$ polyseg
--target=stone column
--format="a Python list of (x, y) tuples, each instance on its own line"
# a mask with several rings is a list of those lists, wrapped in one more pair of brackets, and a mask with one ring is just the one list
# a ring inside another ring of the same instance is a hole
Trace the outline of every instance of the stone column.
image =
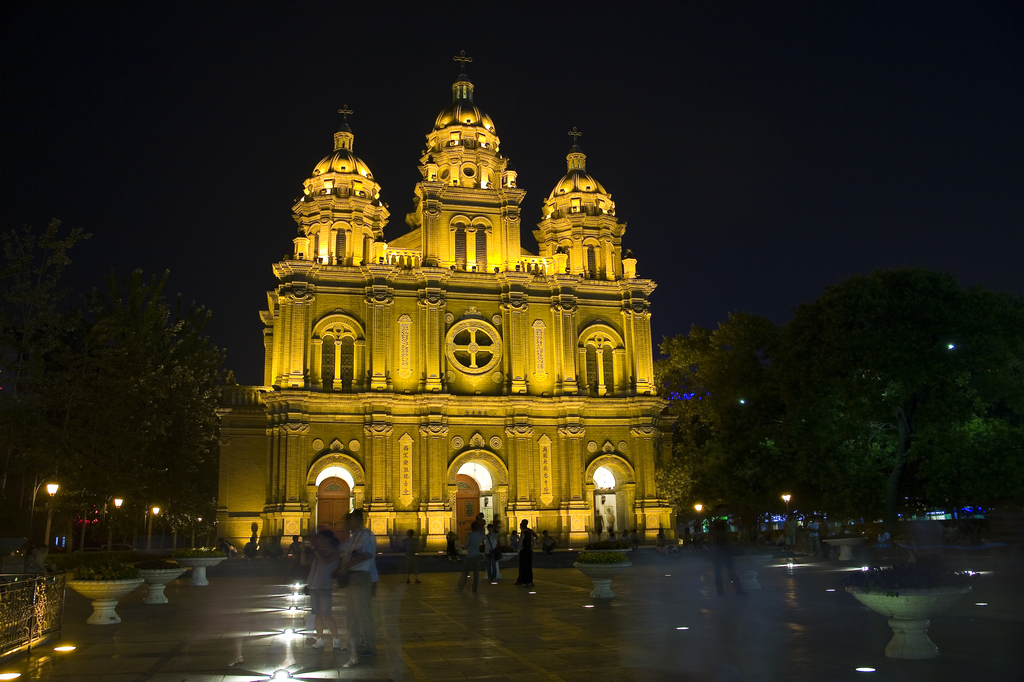
[(589, 513), (585, 496), (584, 477), (585, 470), (582, 453), (583, 439), (586, 433), (585, 428), (578, 424), (569, 424), (558, 429), (560, 451), (568, 454), (569, 493), (570, 498), (567, 504), (567, 513), (570, 523), (568, 540), (573, 545), (586, 543), (589, 538), (587, 529)]
[(651, 342), (650, 317), (649, 305), (645, 299), (634, 299), (630, 305), (631, 324), (634, 334), (634, 347), (636, 386), (637, 395), (654, 395), (653, 352)]
[(506, 324), (505, 341), (509, 356), (508, 363), (512, 394), (523, 394), (527, 392), (527, 361), (529, 353), (529, 336), (528, 315), (529, 305), (518, 295), (508, 302), (502, 305)]
[(534, 470), (532, 452), (532, 440), (533, 428), (525, 424), (516, 424), (505, 429), (508, 442), (510, 480), (513, 484), (512, 493), (517, 510), (534, 508), (532, 489), (532, 481)]
[(384, 390), (388, 388), (388, 355), (390, 334), (390, 314), (393, 301), (393, 297), (386, 287), (374, 286), (373, 291), (366, 296), (367, 309), (370, 328), (368, 335), (372, 355), (370, 359), (370, 383), (369, 390), (374, 391)]
[(562, 395), (575, 395), (580, 391), (577, 379), (576, 352), (577, 341), (576, 322), (577, 307), (575, 301), (570, 299), (563, 299), (553, 305), (552, 309), (557, 322), (558, 340), (561, 361), (559, 382), (556, 387)]
[(444, 335), (444, 314), (446, 303), (442, 291), (436, 288), (428, 288), (421, 292), (419, 302), (422, 311), (423, 347), (423, 365), (425, 369), (425, 391), (429, 393), (434, 392), (440, 392), (442, 388), (442, 342)]
[(314, 294), (304, 288), (292, 288), (287, 295), (291, 311), (289, 332), (286, 337), (290, 345), (285, 351), (287, 359), (287, 376), (284, 382), (290, 387), (304, 388), (306, 386), (307, 372), (308, 343), (310, 335), (309, 323), (310, 309), (314, 299)]
[(387, 497), (388, 484), (393, 483), (391, 474), (392, 442), (393, 427), (387, 422), (372, 422), (363, 426), (369, 451), (366, 457), (367, 470), (366, 475), (369, 497), (367, 515), (367, 527), (377, 536), (379, 551), (387, 551), (390, 546), (390, 534), (395, 514), (392, 502)]
[(425, 446), (421, 447), (425, 453), (426, 467), (424, 503), (421, 503), (421, 516), (425, 516), (425, 524), (427, 533), (426, 544), (426, 551), (444, 551), (446, 547), (447, 522), (452, 510), (446, 509), (447, 489), (446, 481), (447, 469), (447, 438), (449, 430), (447, 426), (436, 422), (420, 426), (420, 434)]

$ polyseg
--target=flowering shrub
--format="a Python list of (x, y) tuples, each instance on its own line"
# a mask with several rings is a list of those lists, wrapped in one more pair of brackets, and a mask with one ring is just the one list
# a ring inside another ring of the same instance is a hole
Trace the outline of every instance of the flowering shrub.
[(852, 586), (862, 588), (865, 592), (883, 594), (890, 596), (899, 596), (899, 590), (912, 589), (950, 587), (970, 587), (973, 581), (970, 573), (955, 571), (945, 566), (930, 564), (899, 564), (889, 568), (873, 567), (867, 570), (852, 573), (842, 580), (842, 585), (848, 587)]
[(615, 564), (628, 562), (628, 557), (623, 552), (588, 552), (580, 553), (576, 563), (591, 564)]
[(213, 548), (181, 548), (174, 550), (172, 554), (173, 558), (221, 558), (226, 556), (223, 551)]
[(631, 543), (627, 540), (604, 540), (587, 544), (584, 548), (588, 550), (603, 550), (626, 549), (631, 548)]
[(87, 580), (94, 581), (134, 579), (139, 577), (139, 568), (118, 562), (104, 561), (83, 565), (75, 568), (72, 573), (72, 579), (77, 580)]
[(153, 560), (142, 562), (137, 564), (137, 568), (144, 570), (157, 570), (178, 569), (183, 568), (177, 563), (172, 561), (158, 560)]

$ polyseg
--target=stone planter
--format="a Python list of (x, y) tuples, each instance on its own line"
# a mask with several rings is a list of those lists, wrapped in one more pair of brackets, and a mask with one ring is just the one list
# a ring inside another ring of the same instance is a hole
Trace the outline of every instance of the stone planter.
[(866, 539), (861, 536), (856, 538), (837, 538), (824, 540), (823, 543), (838, 547), (840, 550), (839, 561), (851, 561), (854, 559), (853, 548), (858, 545), (865, 543)]
[(590, 598), (614, 598), (615, 594), (610, 587), (611, 580), (619, 575), (632, 565), (629, 561), (623, 563), (607, 564), (593, 564), (576, 562), (573, 566), (593, 581), (594, 589), (590, 594)]
[(875, 592), (866, 592), (863, 587), (850, 586), (845, 589), (865, 606), (878, 613), (890, 617), (888, 623), (895, 634), (884, 650), (888, 658), (919, 660), (939, 657), (939, 649), (926, 633), (930, 624), (929, 617), (939, 614), (952, 606), (965, 594), (971, 591), (971, 587), (924, 588), (899, 590), (898, 597)]
[(771, 563), (774, 559), (773, 555), (763, 554), (745, 554), (741, 555), (734, 555), (734, 564), (741, 577), (743, 589), (748, 591), (753, 590), (761, 590), (762, 586), (757, 580), (757, 573), (759, 569)]
[(146, 596), (143, 600), (143, 604), (164, 604), (169, 602), (164, 593), (166, 584), (177, 578), (186, 570), (183, 566), (179, 568), (157, 569), (140, 569), (140, 576), (144, 579), (147, 584), (147, 592)]
[(91, 625), (104, 625), (117, 624), (122, 621), (115, 611), (118, 599), (130, 593), (143, 583), (143, 578), (135, 578), (119, 580), (67, 580), (66, 585), (88, 599), (92, 600), (93, 612), (85, 622)]
[(181, 558), (174, 558), (175, 561), (184, 567), (190, 567), (193, 569), (189, 584), (191, 586), (206, 586), (210, 584), (206, 578), (206, 568), (217, 565), (228, 557), (221, 556), (221, 557)]

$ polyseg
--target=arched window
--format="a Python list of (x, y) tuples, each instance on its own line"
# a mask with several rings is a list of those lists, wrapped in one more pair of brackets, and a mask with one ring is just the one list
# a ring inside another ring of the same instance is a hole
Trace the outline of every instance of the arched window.
[(363, 239), (362, 258), (363, 264), (369, 264), (370, 256), (370, 237), (365, 235)]
[(342, 229), (337, 232), (335, 248), (336, 263), (341, 264), (346, 264), (347, 248), (347, 232)]
[(594, 471), (593, 478), (596, 488), (610, 490), (616, 487), (615, 477), (609, 469), (603, 466), (601, 466)]
[(340, 378), (342, 386), (342, 390), (351, 393), (354, 375), (354, 343), (351, 337), (346, 336), (342, 340), (340, 350)]
[(478, 270), (485, 271), (487, 264), (487, 235), (485, 231), (479, 228), (476, 234), (476, 238), (475, 247), (476, 253), (475, 257)]
[(325, 336), (322, 340), (321, 371), (321, 375), (324, 391), (333, 391), (334, 387), (335, 365), (335, 342), (333, 336)]
[(319, 262), (320, 256), (319, 245), (320, 237), (319, 232), (314, 234), (313, 246), (312, 259), (315, 262)]
[(465, 265), (467, 258), (467, 248), (465, 228), (460, 226), (456, 228), (454, 237), (455, 257), (456, 264), (461, 265)]
[(597, 396), (599, 391), (598, 372), (598, 365), (596, 347), (592, 344), (588, 344), (586, 350), (586, 374), (589, 391), (592, 396)]
[(614, 374), (613, 349), (609, 344), (603, 347), (602, 359), (603, 363), (603, 377), (606, 393), (610, 394), (614, 393)]
[(591, 246), (587, 246), (587, 277), (590, 279), (597, 279), (597, 257), (595, 247)]

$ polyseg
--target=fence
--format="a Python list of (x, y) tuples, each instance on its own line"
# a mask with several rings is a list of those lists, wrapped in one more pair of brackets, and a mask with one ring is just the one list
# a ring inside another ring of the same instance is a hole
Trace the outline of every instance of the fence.
[(65, 573), (38, 576), (27, 574), (0, 574), (0, 659), (31, 648), (60, 633), (65, 593)]

